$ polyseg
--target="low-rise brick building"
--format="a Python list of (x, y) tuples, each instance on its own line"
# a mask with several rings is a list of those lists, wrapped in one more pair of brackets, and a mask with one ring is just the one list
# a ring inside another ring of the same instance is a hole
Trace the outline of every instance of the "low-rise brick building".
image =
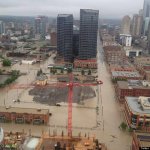
[(74, 68), (84, 68), (89, 69), (87, 68), (92, 69), (97, 69), (97, 60), (96, 59), (82, 60), (77, 60), (77, 58), (74, 62)]
[(150, 132), (150, 97), (125, 97), (124, 109), (125, 119), (129, 127), (133, 128), (134, 129), (143, 130), (149, 132)]
[(135, 67), (129, 63), (127, 64), (122, 65), (116, 64), (110, 64), (109, 68), (110, 66), (110, 72), (115, 71), (125, 71), (132, 72), (136, 71)]
[(115, 87), (116, 95), (118, 99), (120, 102), (124, 102), (126, 96), (133, 96), (137, 97), (142, 96), (150, 97), (150, 83), (147, 81), (133, 80), (129, 80), (127, 81), (118, 81)]
[(21, 123), (32, 124), (37, 124), (37, 125), (41, 124), (45, 125), (43, 124), (48, 124), (49, 120), (49, 111), (48, 109), (44, 109), (28, 108), (11, 107), (6, 107), (0, 106), (0, 122), (7, 123), (7, 122), (18, 123), (23, 124)]

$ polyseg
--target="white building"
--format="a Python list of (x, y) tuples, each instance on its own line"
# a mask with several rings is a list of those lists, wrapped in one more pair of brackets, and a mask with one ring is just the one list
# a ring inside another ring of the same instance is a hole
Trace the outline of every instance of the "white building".
[(27, 60), (22, 60), (22, 64), (25, 64), (32, 65), (36, 63), (36, 60), (31, 60), (25, 59)]
[(2, 128), (0, 128), (0, 145), (3, 140), (4, 138), (4, 132)]
[(131, 57), (137, 57), (141, 55), (143, 50), (138, 48), (128, 47), (124, 47), (124, 50), (126, 54), (126, 56)]
[(129, 48), (132, 44), (132, 36), (129, 34), (120, 34), (121, 45), (122, 44), (124, 46), (129, 46)]

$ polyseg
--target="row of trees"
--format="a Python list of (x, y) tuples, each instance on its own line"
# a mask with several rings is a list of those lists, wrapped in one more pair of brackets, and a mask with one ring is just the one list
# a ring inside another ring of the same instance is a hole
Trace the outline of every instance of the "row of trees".
[(12, 70), (11, 75), (9, 78), (4, 81), (5, 82), (0, 84), (0, 88), (2, 88), (9, 84), (10, 84), (16, 80), (19, 76), (20, 75), (20, 71), (16, 70)]
[[(53, 74), (56, 74), (57, 73), (57, 69), (51, 68), (50, 72)], [(67, 71), (67, 73), (71, 73), (72, 71), (73, 70), (68, 68)], [(64, 69), (61, 69), (61, 73), (63, 74), (64, 73)]]
[[(57, 69), (51, 68), (50, 72), (54, 74), (58, 73), (57, 72)], [(68, 68), (67, 71), (67, 73), (71, 73), (72, 71), (73, 70)], [(85, 75), (85, 70), (81, 70), (81, 74), (84, 75)], [(88, 75), (91, 75), (92, 74), (91, 70), (88, 70)], [(61, 69), (61, 73), (63, 74), (64, 73), (64, 69)]]
[(8, 59), (3, 59), (3, 64), (2, 62), (3, 66), (11, 66), (11, 61)]
[(11, 61), (10, 60), (5, 58), (1, 55), (0, 54), (0, 58), (3, 59), (2, 64), (4, 66), (11, 66)]

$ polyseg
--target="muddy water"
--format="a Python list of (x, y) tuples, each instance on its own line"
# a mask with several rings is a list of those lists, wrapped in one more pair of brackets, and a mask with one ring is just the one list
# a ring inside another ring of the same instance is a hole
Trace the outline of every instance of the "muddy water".
[(127, 133), (120, 131), (119, 126), (123, 120), (123, 113), (118, 103), (115, 98), (115, 94), (114, 89), (111, 82), (111, 78), (109, 74), (103, 61), (103, 50), (101, 45), (99, 41), (98, 42), (98, 46), (99, 52), (98, 56), (99, 70), (98, 68), (99, 79), (103, 81), (104, 83), (101, 87), (100, 93), (101, 93), (100, 107), (103, 112), (102, 111), (103, 125), (103, 129), (96, 135), (105, 142), (110, 150), (129, 150), (131, 143), (131, 136)]
[[(6, 124), (0, 124), (6, 131), (22, 131), (23, 128), (27, 133), (29, 129), (31, 129), (33, 134), (36, 135), (40, 135), (42, 130), (48, 131), (50, 127), (51, 132), (52, 130), (57, 128), (57, 130), (61, 132), (63, 129), (66, 133), (67, 132), (66, 128), (67, 124), (68, 111), (66, 103), (60, 104), (63, 106), (59, 107), (53, 106), (49, 106), (44, 104), (40, 104), (35, 102), (33, 102), (33, 96), (28, 95), (28, 91), (31, 89), (19, 89), (9, 90), (9, 87), (0, 90), (0, 105), (12, 106), (15, 107), (36, 108), (47, 108), (52, 113), (52, 117), (50, 117), (50, 121), (48, 126), (38, 126), (26, 125)], [(82, 108), (85, 106), (81, 105), (73, 104), (73, 122), (74, 134), (76, 135), (81, 131), (88, 130), (95, 127), (96, 125), (96, 110), (95, 110), (97, 99), (96, 97), (94, 101), (93, 99), (86, 100), (85, 104), (86, 108)], [(22, 72), (27, 72), (27, 75), (23, 76), (22, 76), (15, 82), (18, 84), (28, 84), (34, 81), (37, 71), (40, 68), (44, 69), (44, 71), (48, 72), (47, 65), (53, 63), (52, 59), (50, 58), (49, 60), (45, 62), (40, 64), (30, 65), (21, 65), (17, 64), (11, 67), (13, 68), (11, 69), (18, 69)], [(18, 96), (21, 101), (20, 103), (14, 103), (13, 100), (18, 98)], [(11, 68), (7, 68), (7, 70), (10, 70)]]
[[(37, 72), (41, 67), (45, 73), (45, 69), (48, 73), (50, 71), (47, 68), (48, 64), (52, 64), (54, 63), (52, 58), (55, 56), (53, 54), (49, 59), (45, 61), (38, 64), (32, 65), (27, 65), (23, 64), (21, 65), (18, 63), (10, 67), (1, 68), (9, 71), (10, 70), (19, 70), (23, 73), (27, 73), (27, 75), (22, 76), (18, 78), (15, 82), (17, 84), (28, 84), (32, 83), (35, 79)], [(13, 100), (18, 98), (19, 97), (21, 92), (25, 90), (16, 89), (12, 90), (9, 89), (9, 86), (3, 89), (0, 89), (0, 105), (4, 105), (5, 102), (5, 105), (13, 105)]]

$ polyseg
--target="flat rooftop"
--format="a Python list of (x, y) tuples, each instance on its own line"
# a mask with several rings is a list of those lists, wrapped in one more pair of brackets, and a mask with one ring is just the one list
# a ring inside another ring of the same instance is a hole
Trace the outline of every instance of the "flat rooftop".
[(134, 77), (132, 78), (137, 77), (141, 77), (141, 75), (137, 72), (123, 71), (112, 71), (112, 76), (115, 77), (121, 76), (122, 77)]
[(47, 109), (40, 109), (36, 108), (38, 109), (34, 108), (28, 108), (14, 107), (8, 107), (0, 106), (0, 112), (2, 112), (15, 113), (13, 112), (19, 113), (34, 114), (45, 114), (49, 113), (49, 110)]
[(131, 111), (137, 114), (144, 115), (149, 115), (150, 117), (150, 109), (143, 109), (141, 103), (139, 101), (139, 97), (125, 97), (125, 99)]
[(99, 10), (87, 9), (80, 9), (83, 11), (87, 13), (98, 13), (99, 11)]
[(120, 89), (150, 89), (150, 86), (144, 86), (143, 83), (145, 81), (141, 80), (130, 80), (126, 81), (118, 81), (117, 84)]
[(72, 16), (72, 14), (58, 14), (58, 17), (67, 17)]

